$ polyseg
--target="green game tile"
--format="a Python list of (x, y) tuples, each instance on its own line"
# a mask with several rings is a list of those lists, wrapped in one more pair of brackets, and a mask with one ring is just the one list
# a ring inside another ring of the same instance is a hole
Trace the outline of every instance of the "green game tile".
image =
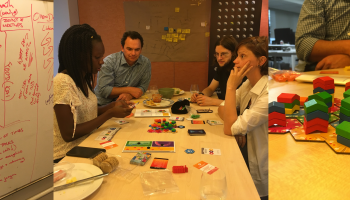
[(348, 139), (350, 139), (350, 131), (349, 126), (350, 128), (350, 122), (346, 121), (344, 121), (336, 127), (336, 134)]
[(332, 95), (331, 95), (325, 91), (322, 91), (324, 92), (314, 94), (309, 96), (308, 95), (308, 100), (316, 99), (317, 100), (324, 101), (322, 102), (327, 103), (332, 102)]
[(328, 113), (328, 106), (322, 101), (314, 99), (313, 99), (311, 100), (310, 100), (304, 103), (304, 109), (306, 114), (313, 112), (317, 110), (324, 111), (322, 112)]
[(348, 97), (342, 100), (341, 101), (341, 107), (343, 107), (350, 110), (350, 97)]
[(350, 117), (350, 110), (342, 106), (340, 108), (340, 112), (344, 114), (345, 115)]
[(350, 89), (349, 89), (343, 93), (344, 98), (346, 98), (350, 97)]

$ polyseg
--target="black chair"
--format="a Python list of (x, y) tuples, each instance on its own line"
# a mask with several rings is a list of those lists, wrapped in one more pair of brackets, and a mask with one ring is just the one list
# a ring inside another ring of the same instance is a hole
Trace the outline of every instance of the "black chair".
[[(283, 59), (282, 57), (276, 57), (276, 61), (278, 65), (278, 69), (280, 69), (280, 61), (284, 60)], [(273, 64), (270, 66), (274, 67), (274, 62), (275, 62), (274, 57), (268, 57), (268, 60), (273, 62)]]

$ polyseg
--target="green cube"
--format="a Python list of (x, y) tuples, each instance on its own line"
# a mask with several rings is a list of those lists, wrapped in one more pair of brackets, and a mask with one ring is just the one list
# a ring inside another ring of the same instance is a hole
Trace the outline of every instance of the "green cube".
[(344, 108), (346, 107), (341, 106), (340, 108), (340, 112), (344, 114), (345, 115), (350, 117), (350, 109)]
[(306, 114), (313, 112), (317, 110), (324, 111), (322, 112), (328, 113), (328, 106), (322, 101), (314, 99), (313, 99), (311, 100), (310, 100), (304, 103), (304, 109)]
[(341, 101), (341, 107), (343, 107), (350, 110), (350, 97), (346, 98), (342, 100)]
[(350, 97), (350, 89), (349, 89), (343, 93), (344, 98), (346, 98)]
[(350, 122), (346, 121), (344, 121), (336, 127), (336, 134), (341, 136), (350, 140), (350, 132), (349, 128), (350, 126)]

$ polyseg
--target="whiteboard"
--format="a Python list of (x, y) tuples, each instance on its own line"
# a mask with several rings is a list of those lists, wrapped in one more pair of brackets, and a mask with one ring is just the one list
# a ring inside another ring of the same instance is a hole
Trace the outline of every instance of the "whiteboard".
[(53, 110), (52, 106), (53, 94), (53, 3), (49, 2), (25, 0), (0, 0), (0, 116), (0, 197), (3, 195), (44, 176), (52, 173), (53, 167)]

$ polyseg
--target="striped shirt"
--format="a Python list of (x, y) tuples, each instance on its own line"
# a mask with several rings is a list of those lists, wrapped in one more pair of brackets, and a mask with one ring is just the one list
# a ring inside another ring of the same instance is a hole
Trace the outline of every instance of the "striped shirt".
[(315, 43), (319, 40), (335, 41), (338, 40), (346, 40), (350, 39), (350, 0), (305, 0), (301, 10), (296, 31), (296, 51), (297, 55), (300, 60), (306, 61), (309, 66), (310, 70), (314, 69), (317, 63), (312, 63), (308, 62), (308, 59)]
[(115, 99), (109, 99), (108, 97), (111, 93), (113, 87), (136, 87), (141, 89), (143, 93), (147, 91), (151, 78), (151, 64), (149, 59), (144, 56), (140, 55), (140, 56), (133, 66), (129, 66), (125, 59), (124, 55), (122, 51), (115, 53), (108, 56), (104, 59), (104, 63), (101, 68), (101, 71), (99, 71), (97, 80), (97, 84), (94, 90), (98, 100), (98, 105), (105, 105), (113, 101)]

